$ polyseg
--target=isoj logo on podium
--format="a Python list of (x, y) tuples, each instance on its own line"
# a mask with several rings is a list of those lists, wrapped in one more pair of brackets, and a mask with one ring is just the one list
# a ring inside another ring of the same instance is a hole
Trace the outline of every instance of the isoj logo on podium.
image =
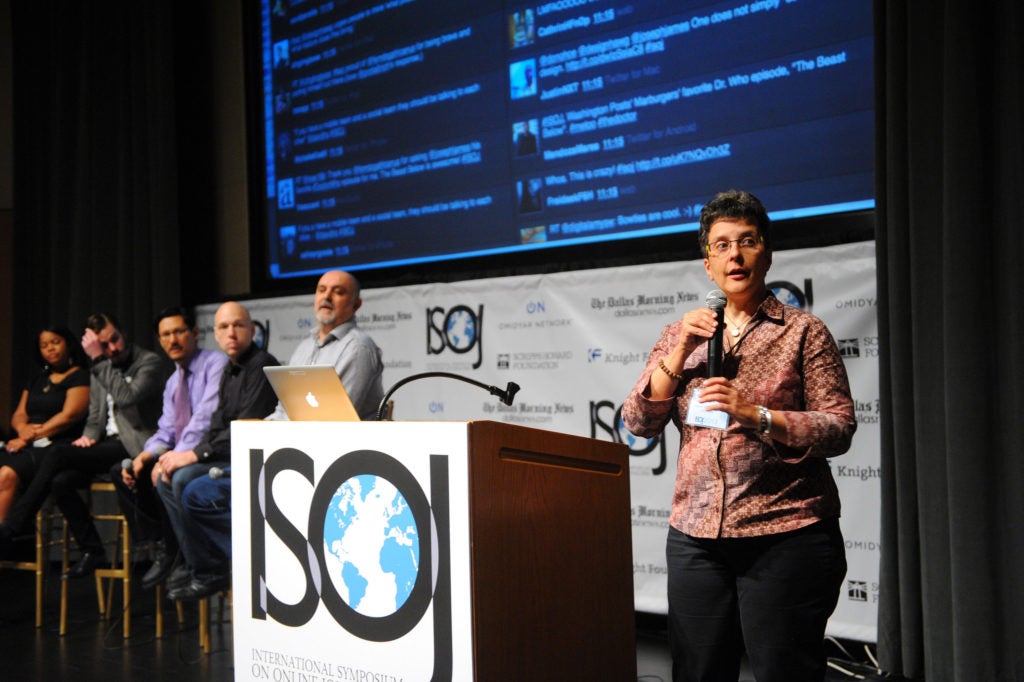
[[(422, 621), (432, 603), (436, 679), (445, 679), (452, 657), (451, 593), (448, 464), (446, 455), (430, 456), (430, 501), (414, 475), (397, 459), (379, 451), (361, 450), (350, 452), (333, 461), (317, 480), (314, 459), (297, 448), (281, 448), (264, 459), (263, 450), (250, 449), (251, 569), (251, 611), (253, 620), (271, 619), (291, 628), (307, 624), (322, 604), (342, 629), (363, 640), (381, 642), (400, 640)], [(304, 593), (297, 603), (280, 601), (267, 581), (267, 530), (284, 544), (302, 570), (281, 581), (291, 584), (304, 580)], [(297, 528), (282, 512), (283, 500), (274, 499), (274, 479), (283, 472), (298, 473), (314, 488), (306, 528)]]

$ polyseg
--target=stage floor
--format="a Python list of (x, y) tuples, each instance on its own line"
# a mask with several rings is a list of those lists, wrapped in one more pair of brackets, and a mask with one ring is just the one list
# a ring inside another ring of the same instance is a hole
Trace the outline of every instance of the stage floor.
[[(0, 570), (0, 680), (74, 680), (78, 682), (110, 682), (116, 680), (229, 682), (234, 679), (230, 609), (225, 608), (225, 622), (219, 622), (215, 612), (211, 628), (211, 653), (204, 654), (200, 648), (197, 603), (184, 603), (184, 622), (179, 625), (173, 604), (164, 602), (164, 636), (158, 640), (155, 636), (155, 601), (153, 592), (136, 589), (131, 606), (132, 636), (127, 640), (122, 637), (120, 585), (115, 592), (115, 615), (108, 621), (99, 617), (94, 582), (91, 578), (69, 582), (68, 633), (61, 638), (59, 631), (60, 579), (56, 571), (47, 577), (43, 605), (43, 626), (34, 628), (34, 575), (28, 571)], [(637, 682), (671, 682), (671, 665), (663, 615), (637, 614)], [(828, 682), (853, 679), (834, 670), (829, 670)], [(739, 682), (754, 682), (749, 670), (744, 667)], [(215, 597), (211, 602), (211, 610), (215, 610), (218, 602)]]
[[(92, 579), (73, 580), (69, 585), (68, 634), (59, 636), (60, 578), (55, 572), (47, 577), (44, 597), (43, 626), (34, 628), (34, 574), (24, 571), (0, 570), (0, 662), (0, 680), (74, 680), (78, 682), (109, 682), (113, 680), (144, 680), (148, 682), (199, 680), (206, 682), (227, 682), (234, 679), (231, 624), (214, 621), (211, 627), (211, 653), (205, 655), (200, 648), (198, 628), (198, 609), (195, 603), (185, 603), (183, 624), (179, 626), (173, 604), (164, 603), (164, 636), (160, 639), (155, 639), (155, 601), (153, 592), (135, 589), (131, 606), (131, 637), (126, 640), (122, 637), (120, 586), (115, 593), (115, 610), (119, 612), (107, 622), (98, 615), (95, 587)], [(637, 653), (638, 679), (644, 682), (669, 682), (671, 666), (662, 617), (640, 615), (638, 619)], [(217, 607), (215, 597), (211, 602), (211, 611)]]

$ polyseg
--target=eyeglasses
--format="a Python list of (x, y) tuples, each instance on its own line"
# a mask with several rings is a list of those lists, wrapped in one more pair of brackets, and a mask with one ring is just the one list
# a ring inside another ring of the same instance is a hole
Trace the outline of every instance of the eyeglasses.
[(730, 240), (718, 240), (709, 244), (706, 248), (709, 255), (718, 256), (723, 256), (730, 252), (732, 244), (737, 243), (741, 252), (752, 252), (758, 250), (763, 243), (763, 237), (746, 236), (738, 239)]
[(158, 335), (161, 340), (168, 340), (174, 337), (183, 337), (187, 335), (191, 330), (187, 328), (180, 328), (173, 330), (169, 330), (162, 332)]

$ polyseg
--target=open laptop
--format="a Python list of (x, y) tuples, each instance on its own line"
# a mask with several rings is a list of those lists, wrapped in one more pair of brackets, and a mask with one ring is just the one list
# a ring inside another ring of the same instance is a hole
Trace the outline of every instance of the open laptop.
[(297, 421), (361, 421), (359, 416), (333, 365), (316, 366), (282, 366), (264, 367), (265, 373), (290, 420)]

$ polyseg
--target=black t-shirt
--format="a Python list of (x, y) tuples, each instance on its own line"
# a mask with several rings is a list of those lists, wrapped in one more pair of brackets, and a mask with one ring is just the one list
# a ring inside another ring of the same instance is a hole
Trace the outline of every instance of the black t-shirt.
[[(89, 387), (90, 373), (81, 368), (66, 376), (58, 384), (50, 381), (50, 370), (44, 370), (35, 376), (26, 387), (27, 392), (26, 409), (29, 424), (41, 424), (45, 422), (63, 409), (68, 389), (82, 386)], [(74, 439), (81, 435), (88, 415), (84, 415), (79, 421), (70, 425), (57, 436), (62, 439)]]

